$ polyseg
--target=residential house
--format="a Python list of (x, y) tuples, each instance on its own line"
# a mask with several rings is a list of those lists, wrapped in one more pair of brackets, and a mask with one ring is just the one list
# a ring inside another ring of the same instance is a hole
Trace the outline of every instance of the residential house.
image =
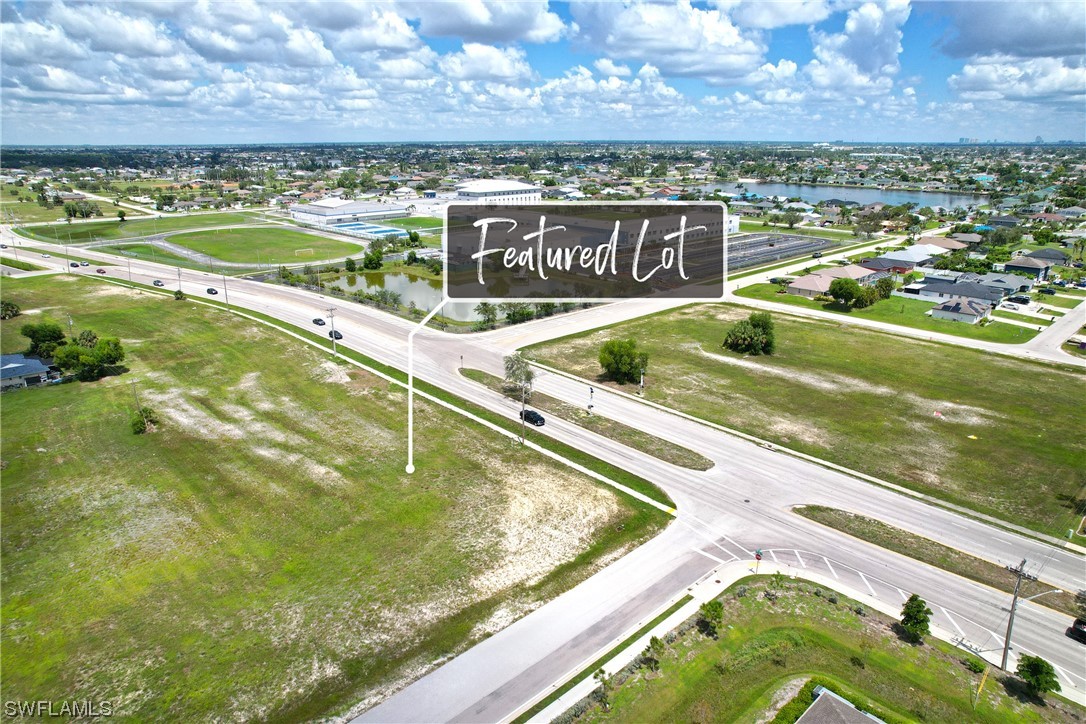
[(954, 282), (940, 281), (927, 284), (914, 284), (908, 285), (895, 294), (923, 299), (942, 300), (960, 297), (992, 305), (998, 304), (1004, 297), (1003, 291), (975, 282)]
[(787, 293), (811, 298), (821, 295), (828, 294), (833, 278), (828, 276), (816, 273), (812, 273), (798, 278), (791, 282), (786, 289)]
[(1011, 273), (990, 272), (983, 274), (965, 274), (958, 281), (973, 281), (1000, 290), (1005, 296), (1019, 292), (1030, 292), (1035, 282), (1033, 278)]
[(1004, 271), (1009, 273), (1018, 274), (1031, 277), (1043, 281), (1048, 279), (1049, 269), (1054, 265), (1051, 261), (1024, 256), (1021, 256), (1004, 263)]
[(1086, 216), (1086, 208), (1078, 206), (1073, 206), (1056, 210), (1055, 213), (1067, 219), (1076, 219)]
[(916, 264), (912, 262), (888, 259), (881, 257), (876, 258), (866, 259), (859, 262), (859, 265), (871, 271), (884, 272), (892, 274), (908, 274), (915, 268)]
[(8, 354), (0, 356), (0, 389), (18, 388), (45, 383), (50, 378), (50, 368), (38, 359), (28, 358), (21, 354)]
[(952, 297), (932, 309), (931, 314), (933, 318), (964, 322), (970, 324), (974, 324), (988, 317), (992, 309), (992, 305), (972, 299), (961, 297)]
[(988, 219), (987, 225), (994, 228), (1012, 228), (1020, 224), (1021, 220), (1012, 216), (996, 216)]
[(983, 236), (978, 233), (956, 233), (951, 235), (951, 238), (969, 245), (978, 244), (983, 241)]
[(919, 243), (932, 246), (937, 246), (948, 251), (954, 251), (968, 248), (968, 243), (956, 239), (934, 236), (928, 237), (921, 237)]
[(1050, 261), (1055, 265), (1066, 266), (1070, 260), (1068, 256), (1060, 250), (1053, 248), (1042, 248), (1025, 254), (1027, 257), (1044, 261)]

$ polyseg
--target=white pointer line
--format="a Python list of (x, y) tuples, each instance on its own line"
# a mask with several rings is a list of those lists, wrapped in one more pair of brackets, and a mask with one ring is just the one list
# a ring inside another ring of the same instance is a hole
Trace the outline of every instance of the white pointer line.
[(427, 324), (443, 307), (447, 299), (443, 298), (441, 302), (422, 319), (417, 326), (410, 331), (408, 337), (408, 460), (405, 470), (408, 474), (413, 474), (415, 467), (413, 463), (413, 424), (414, 420), (413, 409), (414, 380), (413, 363), (413, 342), (415, 334)]

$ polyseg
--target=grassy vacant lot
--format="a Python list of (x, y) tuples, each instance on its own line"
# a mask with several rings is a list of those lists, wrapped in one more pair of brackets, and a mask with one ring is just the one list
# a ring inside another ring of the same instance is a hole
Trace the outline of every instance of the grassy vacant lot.
[[(285, 228), (260, 227), (247, 229), (226, 229), (179, 234), (169, 237), (169, 241), (228, 262), (294, 263), (360, 254), (362, 250), (358, 244), (338, 241), (321, 236)], [(312, 254), (298, 255), (294, 252), (301, 249), (312, 249)]]
[(845, 242), (856, 238), (849, 229), (835, 229), (804, 226), (800, 226), (790, 229), (785, 225), (773, 225), (765, 226), (762, 218), (756, 217), (752, 219), (744, 218), (740, 220), (740, 232), (761, 233), (771, 232), (793, 234), (825, 238), (841, 242)]
[(778, 294), (779, 286), (763, 283), (741, 288), (735, 292), (736, 296), (794, 305), (805, 308), (822, 310), (856, 318), (866, 319), (970, 338), (1003, 343), (1024, 343), (1037, 334), (1036, 330), (1031, 330), (1013, 325), (998, 325), (981, 326), (932, 318), (926, 314), (936, 305), (932, 302), (896, 297), (882, 300), (864, 309), (844, 308), (833, 302), (821, 302), (791, 294)]
[(999, 309), (993, 312), (992, 318), (997, 320), (1004, 317), (1036, 326), (1049, 326), (1053, 321), (1046, 318), (1040, 318)]
[[(931, 638), (920, 647), (904, 643), (894, 633), (891, 620), (876, 611), (856, 613), (856, 602), (818, 589), (814, 584), (786, 580), (776, 587), (764, 578), (750, 578), (731, 587), (721, 598), (726, 609), (719, 639), (712, 639), (691, 627), (669, 644), (656, 674), (642, 667), (615, 690), (609, 714), (594, 706), (578, 721), (659, 722), (732, 722), (770, 719), (808, 677), (817, 676), (831, 681), (836, 689), (885, 721), (982, 722), (1071, 721), (1083, 715), (1082, 708), (1053, 696), (1036, 703), (1020, 692), (1020, 683), (993, 672), (974, 711), (971, 699), (982, 675), (970, 671), (963, 663), (970, 655)], [(778, 597), (774, 602), (763, 597), (767, 590)]]
[(5, 256), (0, 258), (0, 264), (9, 267), (26, 271), (39, 271), (47, 268), (48, 267), (39, 266), (25, 261), (21, 259), (16, 259), (12, 257)]
[(231, 212), (221, 213), (197, 214), (120, 222), (118, 220), (89, 223), (65, 223), (21, 229), (20, 233), (32, 238), (66, 241), (70, 237), (73, 242), (84, 242), (99, 239), (116, 239), (140, 237), (170, 231), (230, 225), (256, 223), (260, 220), (253, 215)]
[[(1010, 593), (1014, 591), (1015, 577), (1003, 567), (925, 538), (861, 515), (823, 506), (801, 506), (794, 509), (798, 514), (861, 539), (1000, 590)], [(1036, 599), (1037, 605), (1044, 605), (1072, 616), (1079, 616), (1075, 591), (1050, 593)], [(1040, 581), (1024, 581), (1021, 590), (1023, 597), (1050, 591), (1056, 587)]]
[[(316, 719), (352, 704), (485, 636), (589, 574), (602, 558), (632, 545), (660, 527), (664, 516), (422, 400), (417, 401), (416, 474), (404, 474), (405, 392), (377, 377), (331, 362), (322, 352), (214, 308), (81, 279), (35, 278), (4, 283), (5, 295), (30, 312), (0, 324), (0, 348), (9, 353), (26, 347), (17, 330), (26, 321), (73, 314), (76, 326), (123, 338), (130, 372), (93, 383), (74, 383), (5, 394), (3, 402), (2, 653), (5, 695), (15, 699), (111, 699), (116, 714), (135, 720)], [(162, 418), (156, 432), (133, 436), (128, 422), (135, 394)]]
[(778, 353), (768, 357), (744, 357), (720, 348), (727, 328), (752, 310), (731, 305), (719, 304), (692, 306), (536, 346), (529, 354), (548, 364), (603, 383), (597, 350), (606, 339), (635, 337), (651, 356), (645, 395), (650, 400), (1020, 524), (1062, 537), (1073, 524), (1074, 513), (1086, 500), (1086, 440), (1078, 432), (1081, 426), (1080, 393), (1085, 376), (1080, 370), (996, 357), (959, 347), (912, 340), (837, 322), (806, 320), (775, 313)]
[[(537, 392), (532, 392), (526, 397), (527, 406), (551, 414), (662, 460), (680, 466), (702, 471), (710, 469), (714, 463), (709, 459), (693, 451), (603, 416), (589, 414), (587, 410)], [(520, 398), (519, 388), (506, 386), (503, 379), (480, 370), (466, 369), (461, 373), (466, 377), (519, 402)]]
[(1032, 295), (1033, 300), (1048, 306), (1070, 309), (1075, 308), (1084, 300), (1080, 298), (1071, 298), (1059, 295), (1049, 295), (1036, 293)]
[(189, 260), (165, 251), (150, 244), (128, 244), (121, 246), (95, 247), (96, 251), (109, 253), (178, 266), (197, 269), (208, 269), (207, 265), (198, 264)]

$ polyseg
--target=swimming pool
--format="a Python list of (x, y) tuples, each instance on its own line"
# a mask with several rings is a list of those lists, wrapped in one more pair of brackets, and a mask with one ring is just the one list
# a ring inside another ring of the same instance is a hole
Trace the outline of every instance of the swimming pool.
[(404, 230), (360, 221), (337, 224), (333, 226), (336, 228), (342, 229), (377, 238), (396, 237), (404, 237), (408, 236), (408, 232)]

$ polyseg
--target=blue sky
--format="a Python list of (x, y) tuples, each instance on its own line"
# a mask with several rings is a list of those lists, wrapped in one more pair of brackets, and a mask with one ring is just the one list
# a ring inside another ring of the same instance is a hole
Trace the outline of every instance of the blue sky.
[(1086, 2), (939, 2), (820, 0), (723, 0), (689, 3), (580, 3), (388, 0), (377, 2), (219, 0), (79, 3), (57, 1), (1, 2), (3, 28), (0, 142), (11, 144), (525, 140), (536, 139), (955, 141), (962, 136), (983, 140), (1086, 139)]

